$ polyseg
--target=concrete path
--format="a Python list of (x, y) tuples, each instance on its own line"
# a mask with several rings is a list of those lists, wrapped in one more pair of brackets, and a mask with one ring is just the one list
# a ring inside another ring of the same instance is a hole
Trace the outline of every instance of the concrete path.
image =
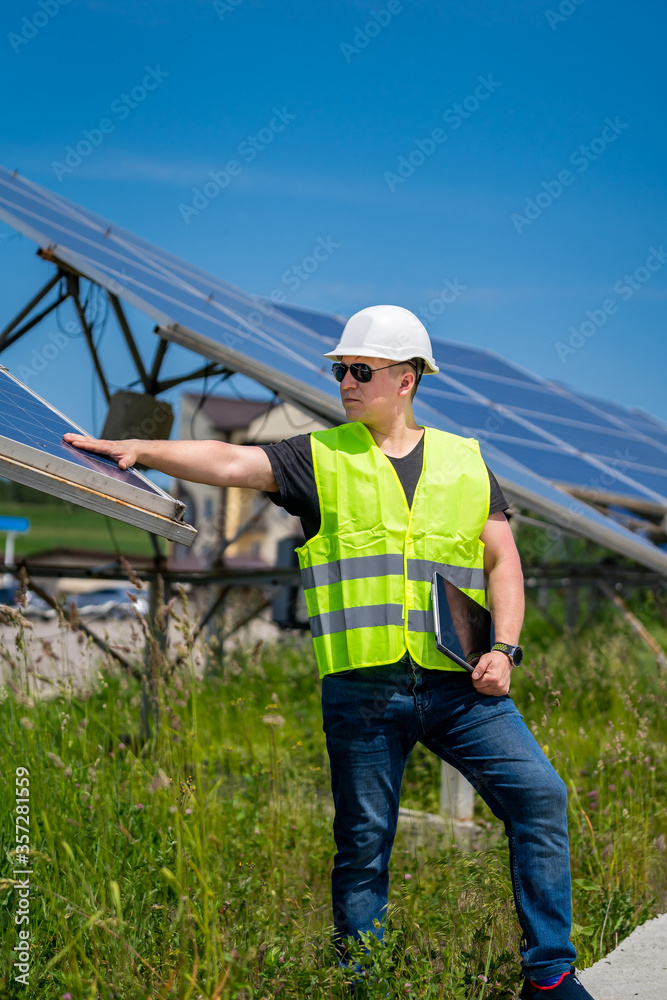
[(639, 927), (614, 950), (603, 959), (584, 971), (578, 972), (578, 977), (595, 1000), (633, 1000), (637, 997), (641, 1000), (667, 1000), (667, 914), (663, 914)]

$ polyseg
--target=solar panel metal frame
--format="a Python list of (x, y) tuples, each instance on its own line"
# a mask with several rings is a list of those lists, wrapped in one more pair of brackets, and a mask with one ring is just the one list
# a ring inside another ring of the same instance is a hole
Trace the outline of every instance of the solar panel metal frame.
[(219, 362), (230, 368), (259, 382), (280, 395), (280, 397), (315, 416), (331, 421), (333, 425), (346, 421), (346, 416), (342, 402), (313, 387), (307, 387), (307, 396), (304, 392), (304, 383), (276, 371), (269, 366), (256, 361), (197, 332), (174, 323), (168, 326), (158, 325), (157, 331), (162, 338), (194, 351), (211, 361)]
[[(42, 218), (41, 222), (54, 235), (50, 238), (39, 232), (33, 223), (17, 217), (11, 209), (40, 221), (39, 215), (0, 194), (0, 217), (44, 248), (44, 258), (63, 263), (77, 273), (111, 291), (157, 321), (160, 336), (259, 381), (304, 410), (334, 424), (345, 419), (336, 384), (320, 365), (314, 341), (332, 343), (305, 322), (309, 310), (301, 309), (302, 323), (286, 312), (277, 329), (262, 329), (249, 320), (260, 298), (252, 297), (117, 227), (21, 177), (22, 192), (70, 221), (87, 226), (90, 234), (75, 238), (80, 242), (100, 248), (100, 267), (85, 254), (72, 251), (54, 238), (68, 227)], [(584, 535), (662, 572), (667, 568), (667, 553), (610, 520), (598, 511), (568, 494), (487, 443), (480, 442), (484, 454), (488, 454), (500, 473), (498, 477), (508, 494), (557, 523), (564, 517)], [(137, 258), (131, 265), (142, 272), (136, 285), (149, 289), (144, 273), (151, 271), (163, 286), (170, 281), (173, 294), (155, 287), (151, 293), (154, 300), (178, 303), (179, 310), (201, 315), (214, 326), (218, 341), (181, 323), (122, 282), (124, 274), (101, 259), (108, 254), (121, 259), (121, 249)], [(310, 379), (319, 382), (317, 386), (222, 343), (226, 327), (232, 334), (231, 320), (253, 346), (263, 339), (274, 352), (280, 348), (279, 335), (287, 337), (280, 357), (294, 360), (296, 372), (302, 363)], [(208, 289), (220, 288), (228, 299), (225, 305), (214, 299), (215, 317), (202, 311), (210, 300), (195, 284), (205, 282)], [(466, 432), (447, 416), (426, 406), (433, 416), (431, 424), (466, 436)], [(0, 184), (10, 188), (15, 177), (0, 167)], [(175, 299), (179, 287), (201, 305)], [(301, 332), (313, 341), (296, 350), (297, 336)], [(104, 249), (100, 237), (109, 236), (116, 247), (112, 252)], [(523, 386), (544, 382), (528, 372)], [(280, 304), (265, 300), (268, 309), (280, 313)], [(502, 363), (524, 374), (520, 366), (501, 358)], [(590, 467), (600, 471), (600, 462)], [(113, 273), (105, 274), (103, 265)], [(569, 509), (576, 502), (578, 510)]]
[[(173, 498), (136, 469), (131, 470), (132, 475), (149, 486), (149, 490), (127, 483), (0, 434), (0, 473), (8, 478), (59, 497), (146, 529), (187, 545), (191, 544), (197, 532), (194, 528), (184, 522), (185, 505)], [(9, 379), (54, 414), (75, 432), (89, 436), (85, 431), (14, 376), (6, 367), (0, 365), (0, 375)]]

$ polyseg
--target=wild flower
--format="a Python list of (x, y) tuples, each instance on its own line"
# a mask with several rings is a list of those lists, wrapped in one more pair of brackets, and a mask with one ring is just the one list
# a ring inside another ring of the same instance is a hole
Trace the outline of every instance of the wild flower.
[(152, 778), (148, 786), (148, 791), (152, 794), (161, 789), (168, 789), (170, 786), (171, 779), (169, 779), (162, 768), (158, 768), (157, 773)]
[(34, 730), (34, 724), (31, 719), (26, 717), (22, 717), (19, 721), (22, 727), (27, 730)]
[(282, 726), (286, 721), (284, 717), (278, 714), (266, 714), (261, 717), (261, 721), (266, 725), (271, 726)]

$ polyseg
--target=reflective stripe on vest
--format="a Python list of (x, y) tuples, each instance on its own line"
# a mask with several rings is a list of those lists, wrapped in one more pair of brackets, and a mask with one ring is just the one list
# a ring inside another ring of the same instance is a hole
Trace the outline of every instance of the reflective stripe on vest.
[(483, 543), (478, 539), (489, 513), (489, 476), (475, 440), (427, 428), (424, 435), (424, 465), (410, 510), (394, 466), (378, 448), (366, 426), (357, 422), (311, 434), (313, 463), (320, 504), (321, 524), (318, 534), (297, 549), (320, 677), (342, 670), (397, 662), (408, 649), (413, 660), (422, 666), (439, 669), (461, 669), (435, 648), (431, 594), (432, 573), (436, 570), (483, 606), (484, 600)]
[(314, 638), (352, 629), (380, 627), (390, 625), (403, 625), (403, 605), (398, 603), (393, 605), (376, 605), (355, 607), (313, 616), (310, 619), (311, 632)]
[[(386, 554), (375, 556), (352, 557), (302, 569), (301, 574), (304, 589), (339, 583), (343, 580), (348, 580), (389, 575), (403, 575), (403, 556), (399, 554)], [(436, 571), (460, 589), (484, 589), (484, 570), (469, 567), (457, 566), (420, 559), (407, 559), (408, 579), (417, 581), (421, 580), (431, 582)]]

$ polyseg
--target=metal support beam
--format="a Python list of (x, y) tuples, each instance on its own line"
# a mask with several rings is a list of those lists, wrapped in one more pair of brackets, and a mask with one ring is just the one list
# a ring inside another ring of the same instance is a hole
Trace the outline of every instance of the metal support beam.
[(11, 333), (55, 285), (61, 278), (61, 273), (58, 269), (56, 273), (3, 330), (0, 334), (0, 352), (7, 346), (7, 341)]
[(67, 282), (68, 292), (74, 300), (76, 309), (91, 355), (107, 404), (109, 403), (111, 397), (107, 382), (95, 345), (92, 331), (89, 325), (82, 305), (79, 296), (79, 281), (77, 277), (73, 275), (67, 275)]
[(440, 801), (441, 811), (459, 821), (469, 821), (473, 819), (475, 790), (459, 771), (443, 760), (441, 766), (441, 782)]
[(156, 395), (169, 389), (189, 381), (205, 378), (221, 376), (225, 375), (229, 377), (234, 373), (217, 364), (209, 364), (187, 375), (159, 381), (155, 385), (153, 394)]
[(150, 393), (150, 382), (149, 377), (144, 365), (120, 302), (117, 296), (107, 290), (107, 295), (114, 311), (117, 320), (126, 342), (145, 392)]
[(150, 392), (154, 396), (162, 363), (166, 354), (169, 342), (161, 338), (158, 343), (155, 353), (149, 378)]
[(667, 667), (667, 655), (661, 646), (639, 619), (628, 607), (619, 595), (605, 581), (599, 581), (598, 586), (605, 596), (610, 599), (631, 627), (652, 652), (656, 659), (656, 664), (659, 669)]
[(210, 564), (214, 565), (218, 564), (227, 548), (234, 544), (238, 540), (260, 520), (262, 516), (270, 506), (271, 502), (267, 499), (257, 511), (245, 522), (241, 526), (231, 538), (222, 540), (211, 555)]
[(59, 296), (59, 298), (9, 336), (5, 340), (0, 350), (6, 349), (21, 338), (25, 334), (42, 320), (46, 316), (66, 300), (68, 296), (67, 294)]
[(159, 610), (165, 603), (165, 587), (162, 573), (166, 565), (166, 560), (161, 551), (158, 540), (154, 533), (150, 533), (154, 554), (154, 577), (150, 584), (149, 593), (149, 626), (150, 632), (146, 634), (146, 642), (143, 673), (142, 674), (140, 720), (142, 737), (147, 741), (151, 735), (151, 718), (154, 723), (156, 732), (159, 722), (158, 682), (163, 672), (167, 642), (168, 620), (160, 621)]

